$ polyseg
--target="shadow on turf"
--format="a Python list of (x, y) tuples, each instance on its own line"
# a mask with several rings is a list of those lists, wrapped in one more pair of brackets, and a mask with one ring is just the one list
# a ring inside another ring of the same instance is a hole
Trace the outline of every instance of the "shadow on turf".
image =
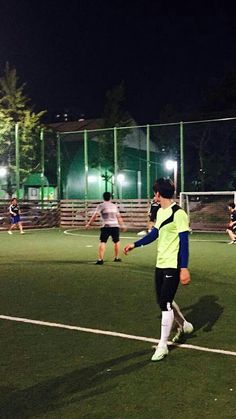
[(180, 343), (184, 343), (185, 341), (197, 336), (194, 333), (201, 329), (205, 332), (211, 332), (214, 326), (224, 311), (224, 307), (220, 305), (217, 301), (218, 297), (214, 295), (207, 295), (201, 297), (197, 303), (189, 306), (182, 309), (181, 310), (188, 321), (192, 323), (194, 327), (194, 332), (189, 335), (184, 335)]
[(150, 350), (145, 350), (126, 355), (88, 367), (76, 370), (70, 373), (41, 382), (35, 385), (21, 390), (11, 389), (8, 387), (0, 386), (0, 419), (26, 419), (36, 415), (40, 415), (57, 409), (109, 391), (117, 385), (111, 381), (117, 377), (126, 375), (136, 371), (144, 367), (151, 362), (149, 357), (144, 360), (137, 360), (136, 358), (149, 354)]

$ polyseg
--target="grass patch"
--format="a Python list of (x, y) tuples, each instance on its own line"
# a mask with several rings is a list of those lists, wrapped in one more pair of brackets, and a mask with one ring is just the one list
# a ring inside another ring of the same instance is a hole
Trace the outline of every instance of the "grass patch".
[[(1, 383), (0, 404), (0, 418), (7, 418), (153, 418), (230, 418), (235, 416), (235, 357), (180, 348), (173, 349), (165, 360), (159, 363), (151, 363), (150, 358), (153, 352), (152, 344), (112, 337), (0, 320), (1, 359), (0, 364)], [(156, 243), (137, 249), (123, 259), (121, 264), (113, 263), (113, 243), (108, 243), (104, 266), (93, 265), (97, 256), (98, 232), (91, 231), (87, 233), (75, 231), (77, 235), (67, 236), (60, 230), (55, 229), (50, 231), (31, 231), (22, 236), (16, 233), (11, 236), (1, 232), (0, 276), (1, 290), (0, 301), (2, 314), (113, 331), (155, 338), (159, 338), (160, 313), (155, 300), (153, 280), (156, 251)], [(227, 246), (227, 236), (222, 234), (194, 234), (190, 240), (191, 256), (190, 264), (192, 283), (187, 287), (179, 287), (176, 298), (187, 317), (195, 325), (195, 331), (186, 343), (213, 348), (235, 351), (235, 319), (236, 275), (235, 258), (236, 246)], [(138, 237), (133, 233), (122, 233), (122, 246)]]

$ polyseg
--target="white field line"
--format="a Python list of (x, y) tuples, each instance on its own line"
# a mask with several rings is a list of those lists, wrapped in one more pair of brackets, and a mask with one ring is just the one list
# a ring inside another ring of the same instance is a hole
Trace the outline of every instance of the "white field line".
[[(82, 327), (63, 324), (59, 323), (55, 323), (42, 321), (10, 316), (0, 315), (0, 319), (5, 320), (14, 321), (22, 323), (34, 324), (37, 325), (58, 328), (72, 330), (89, 333), (104, 335), (123, 338), (123, 339), (127, 339), (148, 342), (158, 344), (159, 340), (157, 339), (140, 336), (126, 334), (122, 333), (103, 330)], [(196, 350), (201, 351), (221, 354), (225, 355), (236, 356), (236, 352), (226, 350), (209, 348), (192, 345), (186, 344), (176, 344), (172, 342), (168, 342), (168, 345), (175, 346), (183, 348)]]
[[(66, 230), (65, 229), (64, 234), (69, 235), (81, 237), (88, 237), (86, 238), (94, 237), (98, 238), (99, 236), (99, 232), (97, 235), (87, 234), (82, 234), (74, 232), (74, 230)], [(191, 237), (190, 242), (219, 242), (226, 243), (227, 241), (228, 240), (223, 240), (199, 239), (192, 239)], [(134, 236), (120, 236), (120, 239), (133, 239), (138, 240), (142, 237)]]
[[(85, 237), (88, 238), (92, 237), (99, 238), (99, 233), (100, 235), (99, 231), (98, 234), (94, 235), (88, 234), (90, 235), (86, 234), (82, 234), (73, 232), (73, 230), (66, 230), (65, 229), (64, 234), (69, 235), (81, 237)], [(125, 237), (120, 236), (120, 239), (136, 239), (136, 236), (123, 236)], [(137, 235), (137, 239), (138, 241), (138, 237)]]
[[(24, 232), (26, 233), (24, 234), (31, 233), (32, 233), (36, 231), (41, 231), (39, 232), (51, 230), (55, 231), (56, 230), (60, 230), (60, 227), (49, 227), (45, 228), (41, 227), (43, 228), (25, 228)], [(8, 230), (6, 229), (4, 230), (0, 230), (0, 233), (7, 233)], [(16, 235), (19, 231), (20, 230), (15, 230)], [(14, 232), (13, 233), (14, 235)]]

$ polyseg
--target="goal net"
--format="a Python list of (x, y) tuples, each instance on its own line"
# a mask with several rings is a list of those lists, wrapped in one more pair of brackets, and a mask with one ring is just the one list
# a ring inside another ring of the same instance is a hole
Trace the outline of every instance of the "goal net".
[(190, 222), (190, 226), (192, 230), (205, 231), (225, 231), (230, 220), (230, 217), (228, 209), (228, 204), (233, 201), (236, 205), (236, 191), (222, 191), (220, 192), (180, 192), (180, 205), (187, 213), (189, 217)]

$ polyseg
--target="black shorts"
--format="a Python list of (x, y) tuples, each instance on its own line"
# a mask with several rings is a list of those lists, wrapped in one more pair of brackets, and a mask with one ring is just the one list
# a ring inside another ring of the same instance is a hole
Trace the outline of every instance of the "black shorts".
[(119, 241), (119, 227), (102, 227), (101, 230), (100, 237), (100, 241), (104, 243), (106, 243), (109, 237), (111, 236), (114, 243), (120, 242)]
[(170, 268), (164, 269), (156, 268), (155, 273), (155, 284), (157, 301), (162, 311), (166, 311), (172, 309), (172, 303), (178, 287), (180, 279), (180, 268), (173, 269), (175, 268)]

